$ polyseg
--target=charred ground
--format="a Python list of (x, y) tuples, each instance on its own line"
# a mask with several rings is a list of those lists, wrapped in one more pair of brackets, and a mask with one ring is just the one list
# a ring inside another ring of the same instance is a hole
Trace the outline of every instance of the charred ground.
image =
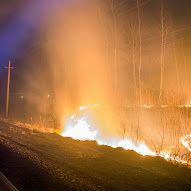
[(17, 126), (4, 122), (0, 122), (0, 171), (20, 190), (34, 191), (35, 190), (191, 190), (191, 170), (186, 167), (177, 164), (175, 165), (167, 162), (163, 159), (159, 157), (142, 156), (132, 151), (126, 151), (120, 148), (115, 149), (105, 146), (99, 146), (96, 142), (90, 141), (76, 141), (70, 138), (64, 138), (57, 134), (52, 134), (44, 133)]

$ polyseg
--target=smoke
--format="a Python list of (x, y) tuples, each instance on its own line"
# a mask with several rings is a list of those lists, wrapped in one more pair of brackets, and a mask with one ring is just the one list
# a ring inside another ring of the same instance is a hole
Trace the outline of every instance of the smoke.
[[(138, 19), (136, 5), (134, 2), (125, 3), (120, 7), (121, 2), (105, 1), (90, 1), (78, 6), (74, 4), (68, 8), (58, 7), (47, 19), (42, 35), (44, 56), (46, 59), (46, 65), (49, 69), (47, 81), (51, 81), (52, 90), (55, 97), (54, 109), (59, 117), (63, 116), (67, 113), (74, 112), (81, 105), (91, 105), (97, 103), (105, 105), (123, 105), (133, 105), (138, 104), (140, 83), (139, 85), (138, 77), (139, 62), (140, 58), (139, 50)], [(160, 63), (161, 55), (161, 45), (160, 6), (157, 7), (158, 15), (155, 13), (156, 19), (150, 19), (146, 8), (141, 8), (141, 24), (142, 46), (142, 67), (141, 72), (142, 104), (151, 105), (158, 105), (160, 82), (160, 73), (161, 67)], [(173, 46), (172, 32), (177, 30), (173, 26), (172, 22), (169, 18), (167, 25), (168, 25), (168, 34), (166, 38), (164, 76), (164, 83), (162, 91), (162, 104), (170, 104), (168, 100), (174, 99), (172, 105), (180, 104), (180, 99), (182, 104), (189, 102), (189, 94), (186, 88), (188, 77), (185, 80), (184, 70), (181, 63), (184, 53), (185, 59), (185, 65), (188, 65), (186, 60), (187, 56), (186, 48), (181, 49), (181, 44), (176, 40), (180, 38), (175, 32), (175, 43), (176, 51)], [(181, 94), (176, 91), (178, 87), (177, 78), (177, 70), (179, 74), (180, 88), (182, 83), (185, 87)], [(132, 10), (127, 14), (121, 14), (132, 7), (136, 7)], [(150, 7), (148, 6), (149, 11), (154, 5), (156, 9), (157, 2)], [(133, 61), (135, 65), (135, 71), (133, 71)], [(175, 63), (178, 63), (177, 69)]]
[[(52, 13), (50, 12), (54, 10), (54, 8), (61, 4), (61, 5), (65, 5), (70, 2), (66, 0), (37, 0), (33, 1), (30, 1), (26, 3), (21, 7), (20, 8), (18, 12), (12, 14), (12, 18), (4, 24), (0, 31), (0, 45), (1, 43), (0, 52), (0, 59), (2, 63), (8, 62), (11, 59), (19, 55), (23, 50), (23, 49), (30, 39), (36, 32), (38, 27), (44, 22), (47, 17), (47, 15)], [(71, 4), (74, 1), (70, 1)]]
[(106, 57), (105, 40), (103, 36), (103, 29), (100, 20), (98, 8), (94, 3), (88, 3), (85, 5), (76, 7), (76, 6), (68, 10), (61, 8), (63, 9), (58, 10), (54, 17), (49, 20), (47, 28), (45, 49), (46, 51), (48, 65), (50, 69), (50, 76), (53, 80), (53, 86), (55, 98), (55, 109), (58, 115), (63, 115), (63, 112), (71, 112), (81, 105), (89, 105), (97, 103), (104, 104), (110, 103), (114, 95), (112, 91), (112, 76), (111, 69), (112, 67), (110, 63), (106, 63)]
[[(41, 46), (37, 56), (29, 56), (25, 61), (27, 64), (28, 70), (23, 77), (23, 84), (30, 85), (27, 90), (33, 95), (28, 100), (36, 105), (37, 112), (43, 113), (48, 112), (45, 106), (50, 96), (52, 100), (53, 109), (59, 120), (63, 123), (64, 118), (69, 114), (73, 114), (82, 105), (91, 105), (98, 104), (105, 107), (113, 105), (106, 112), (105, 110), (99, 115), (100, 121), (104, 122), (103, 134), (115, 134), (113, 128), (123, 127), (122, 123), (127, 123), (121, 121), (128, 119), (128, 131), (130, 137), (136, 137), (139, 133), (143, 136), (139, 139), (145, 140), (155, 123), (158, 123), (155, 118), (150, 122), (150, 116), (146, 114), (119, 112), (120, 106), (140, 106), (139, 99), (139, 65), (140, 57), (138, 23), (137, 9), (134, 1), (129, 1), (121, 6), (121, 1), (72, 1), (50, 0), (48, 1), (43, 0), (27, 3), (14, 17), (1, 32), (0, 43), (2, 44), (1, 61), (8, 61), (10, 55), (14, 56), (22, 52), (23, 47), (35, 33), (40, 31), (37, 38)], [(149, 106), (156, 106), (158, 102), (160, 87), (160, 78), (161, 38), (160, 5), (156, 10), (155, 17), (150, 20), (149, 10), (153, 7), (149, 4), (148, 9), (141, 7), (142, 62), (141, 77), (142, 99), (142, 104)], [(174, 32), (175, 40), (175, 49), (173, 45), (172, 33), (175, 29), (171, 21), (168, 21), (168, 33), (166, 41), (166, 47), (164, 75), (164, 81), (161, 104), (166, 105), (180, 106), (180, 104), (188, 104), (190, 97), (188, 88), (189, 78), (188, 74), (190, 69), (189, 64), (188, 50), (177, 41), (182, 36), (178, 33)], [(136, 132), (138, 123), (143, 123), (141, 132)], [(121, 14), (133, 8), (133, 10), (123, 14)], [(177, 75), (179, 79), (180, 84), (178, 84)], [(117, 131), (120, 135), (123, 132)], [(178, 91), (178, 86), (182, 88)], [(147, 123), (143, 120), (147, 118)], [(159, 131), (163, 132), (162, 127)], [(131, 136), (131, 131), (134, 131)], [(155, 3), (154, 6), (159, 5)]]

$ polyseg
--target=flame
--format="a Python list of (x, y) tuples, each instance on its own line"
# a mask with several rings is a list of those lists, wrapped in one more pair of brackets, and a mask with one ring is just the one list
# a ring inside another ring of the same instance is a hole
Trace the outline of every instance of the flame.
[(144, 105), (140, 107), (143, 108), (149, 109), (153, 107), (153, 106)]
[(62, 136), (67, 137), (72, 137), (73, 139), (86, 140), (96, 140), (97, 131), (92, 131), (88, 128), (91, 126), (87, 124), (85, 117), (83, 118), (77, 119), (79, 120), (74, 119), (74, 116), (73, 116), (70, 118), (77, 121), (77, 125), (76, 123), (73, 127), (71, 126), (67, 127), (65, 131), (62, 133), (61, 134)]
[[(77, 140), (91, 140), (95, 141), (100, 145), (105, 145), (109, 146), (113, 148), (121, 147), (126, 150), (133, 150), (142, 155), (158, 156), (162, 157), (168, 161), (175, 161), (181, 163), (188, 164), (188, 161), (182, 160), (181, 156), (177, 155), (173, 155), (173, 151), (171, 154), (171, 150), (175, 148), (175, 146), (170, 147), (168, 152), (166, 151), (162, 151), (158, 154), (149, 149), (145, 142), (143, 141), (136, 144), (135, 143), (131, 138), (126, 138), (122, 139), (120, 138), (104, 139), (99, 129), (92, 126), (94, 126), (94, 125), (90, 123), (85, 114), (81, 115), (77, 115), (81, 112), (88, 112), (90, 108), (91, 109), (95, 108), (96, 107), (101, 107), (97, 104), (90, 106), (83, 106), (79, 107), (79, 111), (78, 112), (73, 114), (70, 118), (70, 122), (65, 124), (64, 131), (60, 134), (65, 137), (70, 137)], [(182, 143), (184, 147), (191, 151), (191, 132), (190, 134), (185, 136), (181, 138)], [(144, 105), (143, 108), (152, 108), (152, 106), (150, 106)], [(163, 108), (168, 107), (167, 105), (163, 105), (165, 106), (160, 106)], [(122, 107), (127, 107), (124, 105), (122, 105)], [(188, 107), (187, 104), (186, 106), (182, 106), (184, 107)]]
[[(81, 140), (91, 140), (98, 141), (96, 142), (100, 145), (105, 145), (110, 146), (114, 148), (121, 147), (127, 150), (133, 150), (140, 154), (144, 156), (147, 155), (156, 156), (156, 154), (149, 149), (145, 144), (144, 142), (140, 142), (136, 144), (135, 144), (131, 138), (126, 138), (122, 140), (120, 138), (116, 138), (108, 141), (109, 140), (104, 140), (102, 136), (99, 135), (100, 132), (97, 130), (93, 130), (91, 129), (91, 125), (87, 123), (86, 117), (79, 117), (78, 118), (77, 113), (76, 113), (72, 115), (70, 119), (74, 122), (72, 123), (66, 124), (66, 125), (63, 132), (60, 134), (65, 137), (70, 137), (74, 139)], [(87, 109), (95, 107), (99, 107), (99, 105), (97, 103), (96, 105), (90, 106), (83, 106), (79, 107), (79, 111), (87, 110)]]
[(181, 138), (182, 143), (186, 149), (187, 148), (190, 152), (191, 150), (191, 141), (190, 143), (191, 137), (191, 133)]
[(162, 105), (161, 108), (167, 108), (169, 106), (165, 105)]
[(149, 149), (145, 144), (144, 142), (141, 142), (136, 145), (131, 139), (123, 139), (125, 140), (113, 141), (109, 142), (105, 141), (101, 141), (99, 140), (97, 141), (99, 145), (106, 145), (110, 146), (114, 148), (121, 147), (125, 149), (126, 150), (133, 150), (142, 155), (145, 156), (145, 155), (156, 156), (156, 154)]

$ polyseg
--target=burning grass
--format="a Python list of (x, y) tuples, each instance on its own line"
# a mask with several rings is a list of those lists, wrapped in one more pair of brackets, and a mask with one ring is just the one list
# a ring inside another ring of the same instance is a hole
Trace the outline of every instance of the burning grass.
[(65, 121), (64, 130), (61, 134), (62, 136), (69, 137), (80, 140), (95, 140), (100, 145), (107, 145), (114, 148), (121, 147), (127, 150), (133, 150), (142, 155), (160, 156), (170, 161), (174, 161), (182, 163), (190, 163), (190, 135), (185, 135), (190, 131), (189, 126), (190, 120), (189, 116), (190, 112), (188, 107), (168, 107), (168, 106), (156, 108), (152, 106), (145, 106), (138, 108), (125, 107), (123, 104), (121, 108), (115, 108), (115, 112), (110, 112), (111, 108), (102, 108), (98, 104), (90, 106), (81, 106), (78, 111)]

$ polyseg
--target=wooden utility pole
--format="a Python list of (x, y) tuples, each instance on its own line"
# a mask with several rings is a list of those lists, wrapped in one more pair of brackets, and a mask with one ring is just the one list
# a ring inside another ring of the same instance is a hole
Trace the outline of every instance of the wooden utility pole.
[(8, 113), (9, 101), (9, 94), (10, 80), (10, 70), (15, 68), (11, 67), (11, 61), (9, 61), (9, 63), (8, 67), (4, 67), (8, 69), (8, 75), (7, 88), (7, 93), (6, 106), (6, 117), (8, 117)]

